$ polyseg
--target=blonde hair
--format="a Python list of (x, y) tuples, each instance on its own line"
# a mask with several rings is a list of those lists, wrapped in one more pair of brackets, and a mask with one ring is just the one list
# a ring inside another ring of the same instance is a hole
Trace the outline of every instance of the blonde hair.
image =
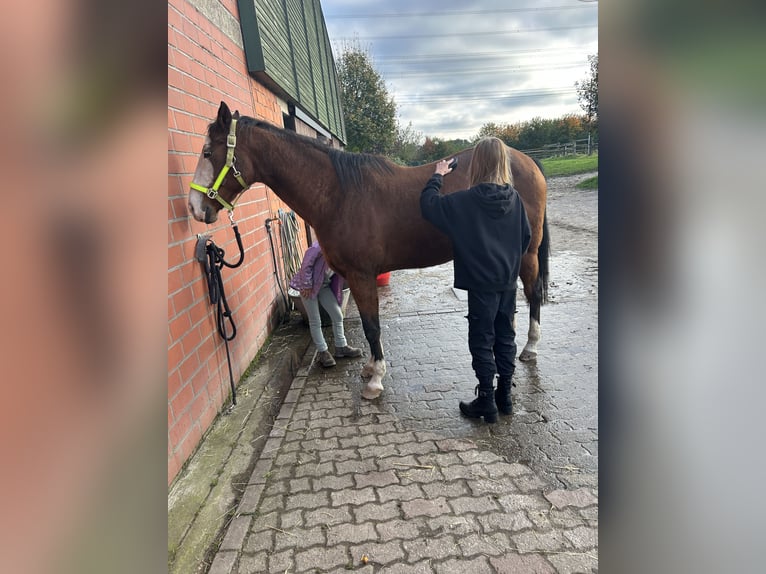
[(474, 186), (480, 183), (493, 183), (501, 185), (508, 184), (513, 184), (513, 180), (510, 165), (510, 158), (506, 152), (506, 147), (501, 139), (494, 137), (483, 137), (475, 146), (469, 169), (470, 186)]

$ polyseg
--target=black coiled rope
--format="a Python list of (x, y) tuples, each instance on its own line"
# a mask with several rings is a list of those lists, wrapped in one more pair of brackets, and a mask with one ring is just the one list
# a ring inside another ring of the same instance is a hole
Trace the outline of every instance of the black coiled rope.
[[(217, 306), (216, 313), (216, 319), (217, 329), (225, 344), (233, 405), (237, 404), (235, 386), (228, 343), (235, 338), (237, 331), (225, 294), (221, 272), (223, 267), (236, 268), (240, 266), (244, 260), (244, 251), (237, 223), (232, 223), (240, 255), (238, 261), (234, 263), (230, 263), (225, 260), (225, 251), (216, 245), (208, 235), (198, 235), (197, 244), (195, 250), (195, 258), (201, 263), (208, 287), (210, 303)], [(232, 330), (227, 334), (226, 323), (227, 319)]]

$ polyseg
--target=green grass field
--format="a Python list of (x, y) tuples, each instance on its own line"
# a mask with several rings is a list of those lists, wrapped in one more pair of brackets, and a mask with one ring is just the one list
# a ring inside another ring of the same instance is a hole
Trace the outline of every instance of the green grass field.
[(598, 175), (588, 178), (582, 181), (575, 186), (578, 189), (598, 189)]
[(566, 176), (589, 172), (598, 170), (598, 154), (594, 154), (590, 156), (584, 155), (580, 155), (568, 157), (543, 159), (541, 162), (544, 168), (546, 177)]

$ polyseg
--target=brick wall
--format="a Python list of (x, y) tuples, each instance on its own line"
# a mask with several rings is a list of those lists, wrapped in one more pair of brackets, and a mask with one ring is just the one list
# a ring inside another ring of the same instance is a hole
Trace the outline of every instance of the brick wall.
[[(222, 213), (216, 226), (208, 226), (194, 221), (187, 212), (187, 194), (208, 125), (215, 117), (220, 101), (226, 101), (232, 110), (282, 126), (282, 112), (277, 98), (248, 75), (238, 26), (236, 1), (170, 0), (168, 4), (168, 484), (172, 481), (196, 447), (228, 396), (229, 383), (225, 347), (216, 330), (213, 307), (209, 305), (206, 285), (194, 256), (197, 233), (213, 231), (213, 240), (226, 251), (227, 259), (236, 259), (238, 251), (228, 217)], [(277, 323), (278, 302), (281, 296), (275, 281), (269, 239), (263, 222), (280, 208), (289, 209), (266, 187), (256, 184), (241, 197), (235, 212), (246, 251), (245, 262), (239, 269), (224, 269), (225, 290), (239, 332), (230, 346), (234, 376), (237, 381)]]

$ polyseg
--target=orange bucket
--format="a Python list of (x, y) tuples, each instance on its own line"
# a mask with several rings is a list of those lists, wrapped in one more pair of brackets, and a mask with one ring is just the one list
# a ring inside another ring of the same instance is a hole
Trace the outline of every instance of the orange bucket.
[(389, 284), (391, 272), (387, 272), (385, 273), (379, 274), (377, 277), (377, 285), (378, 287), (390, 285)]

